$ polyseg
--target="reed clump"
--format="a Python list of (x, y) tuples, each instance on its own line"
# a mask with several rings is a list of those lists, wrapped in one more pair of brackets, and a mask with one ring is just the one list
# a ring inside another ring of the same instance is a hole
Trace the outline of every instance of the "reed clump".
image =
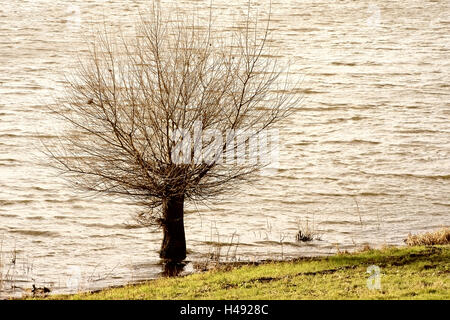
[(296, 241), (299, 242), (309, 242), (315, 240), (321, 240), (321, 235), (319, 231), (317, 229), (314, 223), (314, 221), (310, 224), (308, 218), (305, 223), (303, 223), (299, 221), (298, 224), (298, 231), (296, 235)]
[(443, 245), (450, 244), (450, 227), (444, 227), (438, 230), (415, 235), (411, 234), (404, 240), (408, 246), (429, 245)]

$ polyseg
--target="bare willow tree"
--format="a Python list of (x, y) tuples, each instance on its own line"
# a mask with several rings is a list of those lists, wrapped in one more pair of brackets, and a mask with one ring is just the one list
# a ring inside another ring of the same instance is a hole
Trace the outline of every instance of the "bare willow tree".
[(150, 12), (142, 14), (133, 37), (107, 31), (99, 33), (90, 44), (88, 57), (83, 58), (70, 78), (67, 92), (53, 109), (69, 126), (57, 145), (48, 149), (58, 165), (77, 186), (87, 190), (132, 198), (144, 208), (139, 215), (140, 221), (157, 223), (162, 227), (164, 235), (160, 257), (170, 261), (180, 261), (186, 258), (186, 246), (184, 226), (184, 205), (186, 201), (202, 201), (236, 186), (236, 182), (253, 176), (254, 171), (267, 163), (247, 157), (249, 161), (241, 161), (243, 151), (251, 149), (251, 140), (287, 115), (299, 99), (290, 94), (289, 82), (280, 68), (268, 49), (269, 23), (259, 26), (258, 19), (249, 14), (233, 27), (216, 30), (211, 16), (204, 24), (201, 19), (180, 14), (167, 16), (155, 5)]

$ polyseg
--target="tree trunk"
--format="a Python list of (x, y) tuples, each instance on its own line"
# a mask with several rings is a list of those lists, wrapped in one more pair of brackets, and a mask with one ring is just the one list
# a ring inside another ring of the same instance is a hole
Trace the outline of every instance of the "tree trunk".
[(163, 215), (163, 220), (162, 224), (164, 235), (163, 241), (160, 253), (161, 258), (171, 262), (180, 262), (186, 258), (186, 242), (185, 237), (184, 222), (183, 218), (184, 214), (184, 196), (179, 196), (175, 197), (171, 197), (164, 200), (162, 205)]

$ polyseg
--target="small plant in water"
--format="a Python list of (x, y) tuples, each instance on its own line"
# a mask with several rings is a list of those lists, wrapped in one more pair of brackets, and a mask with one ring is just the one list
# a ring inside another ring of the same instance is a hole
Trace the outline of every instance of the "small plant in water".
[(296, 241), (299, 242), (309, 242), (315, 240), (321, 240), (321, 236), (316, 229), (314, 223), (314, 219), (311, 225), (308, 219), (306, 219), (306, 222), (302, 223), (300, 220), (298, 223), (298, 231), (296, 235)]
[(299, 242), (308, 242), (314, 240), (314, 237), (310, 234), (301, 230), (299, 230), (296, 236), (296, 240)]

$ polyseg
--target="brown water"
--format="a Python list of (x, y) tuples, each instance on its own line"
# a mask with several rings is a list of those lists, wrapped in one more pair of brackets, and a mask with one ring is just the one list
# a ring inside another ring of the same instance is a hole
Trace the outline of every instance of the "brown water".
[[(187, 236), (190, 261), (201, 260), (212, 251), (215, 243), (223, 243), (222, 258), (246, 260), (327, 254), (363, 245), (400, 244), (407, 234), (450, 224), (450, 92), (449, 88), (450, 2), (446, 1), (273, 1), (272, 25), (277, 34), (276, 41), (281, 57), (292, 59), (291, 69), (303, 80), (300, 90), (307, 99), (282, 126), (280, 167), (276, 176), (267, 178), (233, 196), (227, 195), (208, 206), (188, 206)], [(106, 18), (107, 22), (127, 28), (146, 1), (89, 1), (11, 0), (2, 2), (0, 9), (0, 234), (4, 280), (0, 296), (19, 294), (34, 283), (51, 287), (57, 292), (91, 289), (159, 276), (161, 270), (157, 253), (161, 239), (160, 232), (134, 226), (131, 216), (137, 208), (123, 200), (88, 197), (66, 187), (56, 173), (47, 167), (40, 153), (40, 139), (50, 144), (59, 127), (42, 106), (61, 92), (64, 74), (82, 48), (80, 42), (91, 24)], [(296, 244), (297, 221), (307, 219), (322, 233), (322, 240), (304, 244)], [(246, 10), (240, 1), (214, 1), (219, 19), (231, 19)], [(180, 8), (204, 13), (209, 1), (178, 1)]]

